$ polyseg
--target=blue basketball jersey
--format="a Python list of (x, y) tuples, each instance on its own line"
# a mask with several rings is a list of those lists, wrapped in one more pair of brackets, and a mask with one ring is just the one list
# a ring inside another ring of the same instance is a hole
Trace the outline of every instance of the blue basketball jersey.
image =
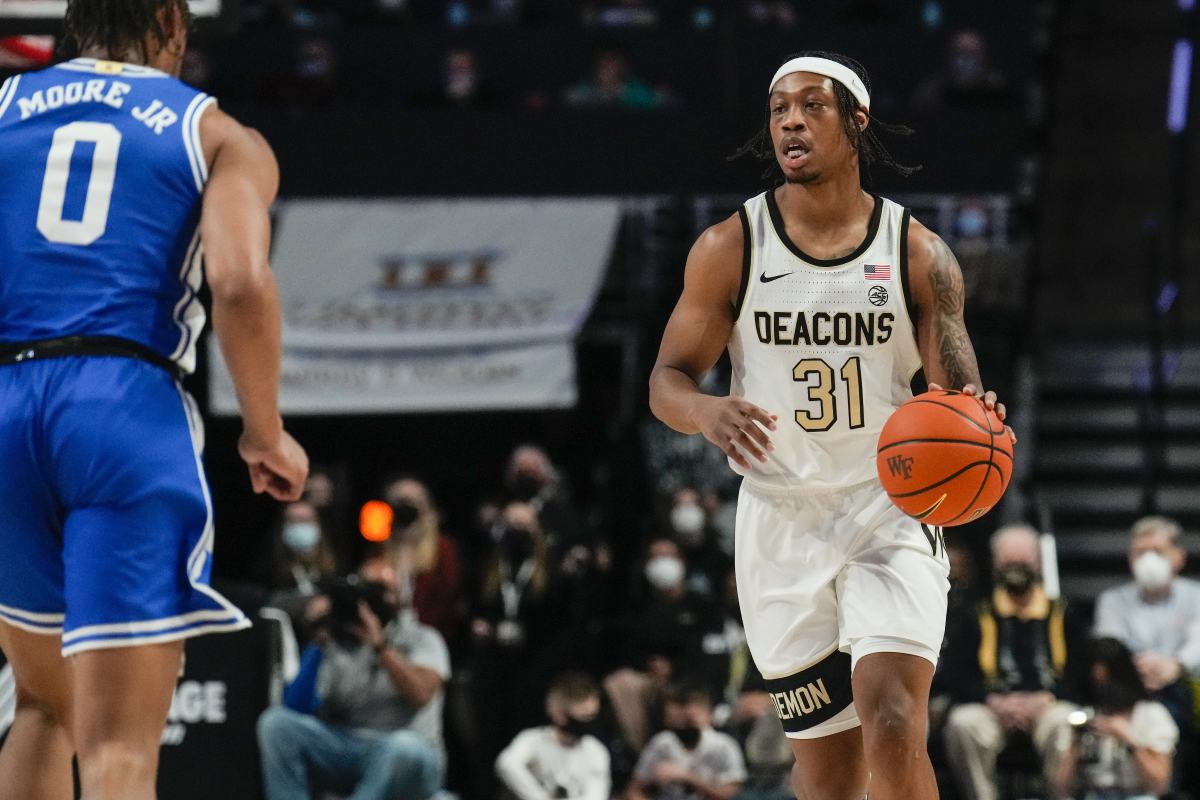
[(0, 281), (0, 344), (79, 335), (120, 337), (148, 347), (190, 372), (194, 368), (196, 342), (206, 318), (197, 294), (203, 281), (198, 225), (207, 167), (200, 144), (199, 124), (203, 111), (216, 100), (153, 68), (80, 58), (40, 71), (12, 77), (0, 89)]

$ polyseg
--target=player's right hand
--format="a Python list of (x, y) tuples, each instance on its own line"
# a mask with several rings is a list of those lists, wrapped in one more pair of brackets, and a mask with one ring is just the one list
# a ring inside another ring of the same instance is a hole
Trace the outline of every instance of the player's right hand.
[(746, 470), (751, 470), (751, 464), (742, 451), (764, 463), (774, 448), (766, 431), (775, 431), (778, 417), (739, 397), (730, 396), (722, 397), (703, 395), (698, 400), (692, 411), (693, 421), (705, 437)]
[(309, 465), (307, 454), (299, 443), (286, 431), (281, 431), (276, 441), (269, 444), (258, 441), (248, 432), (242, 434), (238, 446), (239, 454), (248, 466), (251, 483), (255, 494), (267, 493), (278, 501), (293, 502), (300, 498), (308, 475)]

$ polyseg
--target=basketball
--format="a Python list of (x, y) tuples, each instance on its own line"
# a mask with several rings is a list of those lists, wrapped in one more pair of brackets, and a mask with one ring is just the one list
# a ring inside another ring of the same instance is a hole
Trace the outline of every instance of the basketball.
[(956, 526), (979, 519), (998, 502), (1009, 484), (1013, 463), (1013, 445), (1003, 423), (975, 397), (949, 390), (927, 392), (911, 399), (894, 412), (884, 426), (877, 443), (877, 470), (882, 484), (892, 501), (905, 513), (926, 524), (938, 526)]

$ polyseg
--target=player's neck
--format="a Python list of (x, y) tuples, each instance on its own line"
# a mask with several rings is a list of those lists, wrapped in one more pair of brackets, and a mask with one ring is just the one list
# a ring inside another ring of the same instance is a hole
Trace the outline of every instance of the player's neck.
[(86, 48), (80, 53), (81, 57), (144, 66), (150, 66), (140, 51), (132, 48), (122, 52), (113, 52), (101, 47)]
[(866, 203), (867, 195), (863, 192), (856, 165), (855, 169), (805, 184), (799, 183), (785, 183), (777, 193), (776, 199), (785, 220), (794, 215), (804, 220), (806, 226), (817, 229), (826, 228), (832, 229), (844, 226), (865, 208), (869, 210), (870, 206)]

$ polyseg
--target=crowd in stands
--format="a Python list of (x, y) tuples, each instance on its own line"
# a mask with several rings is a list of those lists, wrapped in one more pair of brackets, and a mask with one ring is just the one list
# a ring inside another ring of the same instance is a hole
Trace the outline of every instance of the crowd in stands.
[[(346, 534), (324, 511), (332, 492), (327, 474), (316, 474), (304, 499), (285, 508), (277, 538), (272, 603), (290, 613), (305, 657), (280, 706), (267, 711), (258, 726), (269, 800), (295, 800), (318, 788), (360, 798), (424, 798), (443, 788), (466, 798), (681, 800), (782, 800), (789, 797), (792, 757), (774, 706), (745, 644), (732, 572), (731, 481), (719, 459), (694, 457), (689, 439), (647, 430), (646, 447), (660, 490), (660, 508), (635, 565), (616, 564), (610, 546), (578, 513), (568, 481), (541, 448), (525, 444), (512, 453), (498, 493), (475, 510), (476, 536), (445, 531), (437, 500), (417, 476), (399, 475), (380, 489), (394, 516), (389, 540), (363, 545), (348, 579), (336, 563)], [(981, 582), (966, 550), (950, 540), (952, 590), (946, 641), (932, 691), (930, 745), (947, 797), (982, 800), (1010, 797), (1018, 780), (1049, 798), (1149, 798), (1184, 788), (1197, 740), (1192, 679), (1200, 675), (1200, 584), (1179, 576), (1185, 561), (1181, 527), (1167, 518), (1150, 516), (1132, 527), (1129, 556), (1133, 580), (1100, 596), (1093, 623), (1065, 599), (1049, 596), (1042, 584), (1038, 533), (1027, 525), (1004, 526), (991, 538), (990, 580)]]

